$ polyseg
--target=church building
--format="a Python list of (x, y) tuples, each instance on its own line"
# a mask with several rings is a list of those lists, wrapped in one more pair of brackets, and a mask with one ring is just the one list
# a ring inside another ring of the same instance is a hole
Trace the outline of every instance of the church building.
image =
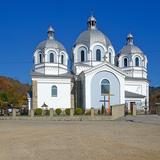
[[(63, 109), (80, 107), (86, 110), (90, 109), (92, 107), (96, 109), (100, 109), (104, 103), (106, 109), (113, 105), (124, 104), (130, 110), (134, 103), (140, 111), (144, 109), (144, 108), (149, 106), (149, 82), (147, 78), (147, 58), (143, 51), (134, 44), (133, 39), (134, 39), (132, 34), (128, 34), (126, 38), (126, 43), (122, 49), (116, 54), (111, 42), (106, 35), (97, 28), (97, 22), (94, 16), (90, 16), (87, 22), (87, 29), (79, 35), (72, 48), (72, 53), (68, 54), (64, 46), (60, 42), (56, 40), (54, 28), (49, 27), (48, 32), (48, 38), (45, 40), (39, 43), (34, 52), (34, 63), (31, 76), (32, 76), (32, 109), (39, 108), (46, 106), (54, 109), (59, 108)], [(69, 69), (68, 61), (71, 60), (72, 67)]]

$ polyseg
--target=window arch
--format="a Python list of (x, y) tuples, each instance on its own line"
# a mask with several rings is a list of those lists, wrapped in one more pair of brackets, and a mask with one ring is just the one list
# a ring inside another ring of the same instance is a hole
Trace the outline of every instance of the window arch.
[(40, 52), (39, 57), (39, 63), (42, 63), (42, 54)]
[(85, 58), (84, 55), (85, 57), (85, 53), (83, 49), (81, 52), (81, 62), (84, 62)]
[(111, 52), (109, 52), (109, 61), (111, 64), (111, 60), (112, 56)]
[(135, 59), (135, 66), (138, 67), (139, 67), (140, 63), (139, 65), (139, 58), (137, 56)]
[(101, 51), (102, 50), (98, 49), (96, 51), (96, 61), (101, 61)]
[(128, 59), (126, 58), (124, 58), (124, 67), (127, 67), (128, 65)]
[(61, 64), (64, 64), (64, 55), (61, 55)]
[(110, 83), (107, 79), (103, 79), (101, 82), (101, 94), (103, 95), (111, 93), (110, 92)]
[(57, 86), (52, 86), (51, 91), (52, 98), (53, 97), (57, 97)]
[(52, 53), (50, 53), (50, 63), (53, 63), (54, 61), (54, 54)]

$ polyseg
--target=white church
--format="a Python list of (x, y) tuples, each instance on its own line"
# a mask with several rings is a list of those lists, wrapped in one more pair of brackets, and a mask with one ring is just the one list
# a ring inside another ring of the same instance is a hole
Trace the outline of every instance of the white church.
[[(32, 109), (39, 108), (46, 106), (54, 109), (59, 108), (63, 109), (80, 107), (86, 110), (90, 109), (92, 107), (96, 109), (101, 109), (103, 103), (106, 109), (113, 105), (124, 104), (129, 110), (135, 103), (138, 109), (143, 110), (144, 108), (149, 106), (149, 82), (147, 78), (147, 58), (143, 51), (134, 44), (132, 34), (128, 34), (124, 47), (116, 54), (113, 46), (108, 37), (97, 28), (95, 17), (91, 16), (87, 22), (87, 29), (79, 35), (73, 46), (71, 54), (68, 54), (65, 48), (55, 37), (55, 32), (53, 28), (49, 26), (48, 33), (48, 38), (40, 43), (36, 48), (34, 54), (34, 63), (31, 76), (32, 76)], [(69, 69), (68, 62), (71, 58), (72, 65), (72, 69)]]

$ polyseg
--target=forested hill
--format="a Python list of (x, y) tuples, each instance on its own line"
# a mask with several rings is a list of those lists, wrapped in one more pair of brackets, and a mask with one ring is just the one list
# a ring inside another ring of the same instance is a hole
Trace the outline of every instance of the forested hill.
[(11, 78), (0, 76), (0, 107), (6, 107), (12, 105), (14, 107), (21, 107), (22, 105), (26, 105), (27, 103), (27, 92), (30, 91), (30, 86), (27, 84), (23, 84), (20, 82)]
[(154, 104), (159, 103), (160, 103), (160, 87), (150, 87), (150, 108), (153, 110), (155, 110), (155, 106), (157, 106)]

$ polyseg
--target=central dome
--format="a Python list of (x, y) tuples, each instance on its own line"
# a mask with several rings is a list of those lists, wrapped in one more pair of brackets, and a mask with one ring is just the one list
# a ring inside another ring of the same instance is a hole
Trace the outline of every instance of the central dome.
[(76, 44), (80, 44), (81, 43), (87, 45), (88, 47), (97, 42), (100, 43), (101, 43), (106, 46), (112, 45), (111, 44), (111, 43), (109, 39), (100, 31), (96, 29), (95, 30), (91, 29), (92, 30), (89, 30), (82, 32), (76, 41)]
[(101, 43), (107, 47), (111, 45), (111, 43), (109, 39), (100, 31), (96, 28), (96, 20), (92, 15), (88, 20), (88, 30), (81, 33), (77, 39), (76, 42), (76, 44), (84, 44), (89, 47), (93, 44), (97, 42), (100, 43)]

